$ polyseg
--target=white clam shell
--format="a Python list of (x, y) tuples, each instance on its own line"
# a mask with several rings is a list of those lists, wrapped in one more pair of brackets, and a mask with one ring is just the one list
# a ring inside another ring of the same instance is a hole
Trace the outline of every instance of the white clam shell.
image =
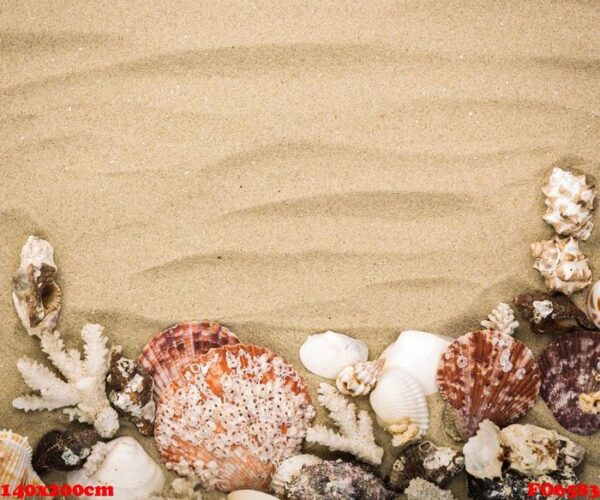
[(600, 280), (596, 281), (590, 290), (587, 300), (587, 311), (589, 319), (594, 323), (596, 327), (600, 328)]
[[(151, 458), (133, 437), (120, 437), (105, 444), (108, 448), (103, 460), (93, 474), (88, 476), (84, 469), (73, 471), (67, 474), (67, 483), (71, 485), (94, 486), (113, 486), (114, 494), (111, 498), (115, 500), (145, 500), (155, 493), (159, 493), (163, 488), (165, 479), (161, 467)], [(90, 499), (98, 497), (82, 496), (78, 498)]]
[(419, 424), (420, 437), (427, 432), (430, 420), (426, 398), (419, 382), (408, 372), (402, 368), (386, 369), (380, 376), (376, 386), (370, 395), (370, 403), (376, 415), (379, 425), (385, 429), (405, 418), (409, 418), (414, 423)]
[(302, 363), (308, 371), (315, 374), (328, 379), (335, 379), (341, 370), (348, 366), (367, 361), (368, 357), (368, 348), (366, 344), (361, 341), (342, 334), (331, 331), (326, 332), (309, 336), (300, 348), (300, 358)]
[(227, 496), (227, 500), (277, 500), (277, 497), (267, 494), (263, 492), (252, 490), (240, 490), (229, 493)]
[(322, 462), (322, 458), (309, 454), (300, 454), (291, 457), (285, 460), (280, 464), (272, 478), (271, 489), (275, 494), (284, 497), (286, 485), (290, 484), (300, 473), (301, 469), (306, 465), (315, 465)]
[(400, 333), (399, 338), (383, 352), (380, 358), (385, 359), (384, 370), (399, 368), (406, 369), (420, 384), (426, 396), (437, 392), (436, 377), (438, 361), (441, 355), (454, 339), (450, 337), (419, 331), (407, 330)]
[(501, 438), (499, 428), (489, 420), (485, 420), (479, 424), (479, 428), (476, 435), (470, 438), (464, 446), (463, 450), (465, 461), (465, 468), (468, 473), (475, 477), (492, 479), (502, 477), (502, 473), (503, 457), (504, 453), (501, 444)]

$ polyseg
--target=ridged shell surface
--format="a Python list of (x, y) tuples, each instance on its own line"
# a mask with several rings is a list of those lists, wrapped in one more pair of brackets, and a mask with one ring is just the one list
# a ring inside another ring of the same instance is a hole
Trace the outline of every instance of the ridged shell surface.
[(0, 430), (0, 485), (8, 484), (11, 491), (19, 485), (42, 485), (44, 484), (33, 469), (31, 464), (32, 454), (32, 449), (28, 442), (27, 438), (19, 435), (8, 430)]
[(436, 378), (440, 393), (445, 402), (457, 413), (460, 434), (466, 439), (476, 433), (479, 423), (488, 419), (500, 426), (507, 425), (529, 411), (534, 405), (540, 386), (540, 371), (531, 351), (526, 345), (510, 336), (494, 330), (481, 330), (466, 334), (454, 341), (441, 356)]

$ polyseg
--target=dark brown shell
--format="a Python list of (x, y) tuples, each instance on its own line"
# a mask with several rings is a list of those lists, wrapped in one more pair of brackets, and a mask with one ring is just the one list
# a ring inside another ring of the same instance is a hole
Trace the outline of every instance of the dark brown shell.
[(556, 419), (566, 430), (582, 435), (589, 435), (600, 429), (600, 414), (590, 414), (582, 412), (579, 406), (579, 394), (584, 393), (592, 393), (600, 390), (600, 384), (595, 375), (600, 372), (600, 332), (585, 331), (564, 335), (548, 345), (538, 360), (542, 376), (541, 395)]
[[(516, 307), (525, 320), (529, 322), (531, 331), (537, 334), (558, 334), (571, 332), (581, 330), (591, 330), (596, 329), (594, 325), (588, 318), (584, 311), (579, 309), (568, 296), (558, 293), (549, 293), (541, 291), (525, 293), (515, 296), (514, 303)], [(550, 301), (553, 307), (553, 311), (548, 317), (536, 321), (534, 317), (534, 309), (533, 301)]]
[(215, 322), (201, 321), (187, 321), (176, 324), (157, 334), (143, 349), (142, 353), (137, 360), (139, 364), (147, 370), (154, 380), (154, 397), (157, 402), (162, 392), (172, 381), (177, 379), (182, 368), (207, 352), (212, 348), (239, 343), (239, 338), (225, 327)]
[(446, 486), (452, 478), (464, 469), (464, 458), (462, 452), (445, 447), (438, 447), (429, 441), (423, 441), (405, 448), (394, 463), (388, 478), (389, 485), (396, 491), (403, 492), (413, 478), (422, 478), (441, 487)]
[(32, 457), (32, 463), (33, 467), (38, 473), (42, 473), (52, 470), (68, 471), (73, 470), (80, 469), (87, 459), (91, 451), (92, 446), (102, 439), (94, 429), (86, 429), (84, 430), (67, 430), (63, 431), (57, 430), (53, 430), (45, 434), (38, 443)]
[(475, 434), (481, 421), (488, 419), (500, 426), (505, 426), (526, 413), (533, 407), (540, 387), (540, 371), (530, 349), (520, 341), (500, 332), (491, 330), (480, 330), (463, 335), (450, 344), (440, 358), (436, 378), (436, 382), (441, 395), (445, 402), (454, 409), (457, 415), (458, 430), (464, 439)]

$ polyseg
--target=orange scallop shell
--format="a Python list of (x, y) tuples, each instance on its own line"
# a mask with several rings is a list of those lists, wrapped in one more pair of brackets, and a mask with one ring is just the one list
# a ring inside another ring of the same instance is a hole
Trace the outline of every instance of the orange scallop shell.
[(154, 399), (158, 401), (166, 387), (170, 387), (173, 381), (178, 379), (182, 368), (213, 348), (239, 343), (239, 338), (225, 327), (215, 322), (201, 321), (188, 321), (178, 323), (155, 335), (144, 348), (137, 361), (142, 366), (148, 371), (153, 378), (154, 384)]
[(197, 476), (204, 488), (231, 491), (241, 489), (266, 489), (277, 466), (284, 460), (300, 452), (307, 428), (315, 414), (305, 382), (292, 366), (267, 348), (242, 344), (237, 344), (212, 349), (184, 368), (179, 378), (174, 381), (173, 392), (158, 404), (155, 426), (155, 437), (161, 457), (167, 468), (185, 476), (192, 475)]
[(441, 395), (445, 402), (455, 410), (459, 433), (466, 438), (475, 434), (481, 421), (488, 419), (501, 427), (506, 425), (528, 412), (533, 407), (540, 388), (540, 370), (531, 351), (525, 344), (510, 336), (494, 330), (482, 330), (469, 333), (457, 339), (447, 347), (440, 359), (437, 371), (436, 382)]

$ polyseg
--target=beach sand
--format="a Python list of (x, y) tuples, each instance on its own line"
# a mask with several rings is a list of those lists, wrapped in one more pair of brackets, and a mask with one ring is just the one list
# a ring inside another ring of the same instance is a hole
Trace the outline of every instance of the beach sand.
[[(133, 358), (152, 335), (179, 320), (207, 318), (225, 323), (245, 341), (270, 347), (301, 369), (297, 350), (308, 334), (333, 328), (367, 341), (373, 359), (406, 328), (457, 336), (476, 328), (492, 307), (522, 291), (544, 287), (528, 252), (529, 243), (552, 236), (552, 229), (542, 221), (543, 199), (540, 189), (554, 163), (577, 164), (600, 180), (600, 4), (593, 2), (472, 2), (467, 10), (462, 2), (297, 2), (71, 2), (4, 1), (0, 21), (1, 86), (0, 91), (0, 292), (1, 344), (0, 425), (29, 436), (34, 445), (44, 432), (66, 424), (60, 412), (26, 414), (11, 408), (11, 400), (26, 390), (15, 366), (20, 355), (43, 359), (36, 339), (28, 337), (14, 313), (10, 295), (12, 274), (18, 265), (20, 248), (30, 233), (45, 237), (54, 245), (64, 299), (59, 329), (70, 346), (79, 346), (79, 331), (85, 322), (101, 323), (111, 340)], [(576, 437), (558, 426), (541, 399), (523, 421), (556, 429), (588, 448), (581, 482), (600, 483), (600, 437)], [(440, 425), (441, 403), (437, 394), (429, 399), (433, 424), (428, 435), (437, 443), (451, 444)], [(538, 354), (550, 339), (533, 336), (524, 324), (515, 334)], [(583, 247), (595, 270), (600, 269), (599, 229)], [(466, 498), (463, 475), (451, 485), (460, 498)], [(320, 379), (304, 372), (314, 397)], [(138, 437), (148, 451), (157, 457), (153, 439)], [(383, 470), (390, 468), (395, 453), (388, 446)], [(137, 435), (130, 425), (123, 424), (122, 433)], [(386, 434), (378, 430), (378, 441), (388, 443)]]

